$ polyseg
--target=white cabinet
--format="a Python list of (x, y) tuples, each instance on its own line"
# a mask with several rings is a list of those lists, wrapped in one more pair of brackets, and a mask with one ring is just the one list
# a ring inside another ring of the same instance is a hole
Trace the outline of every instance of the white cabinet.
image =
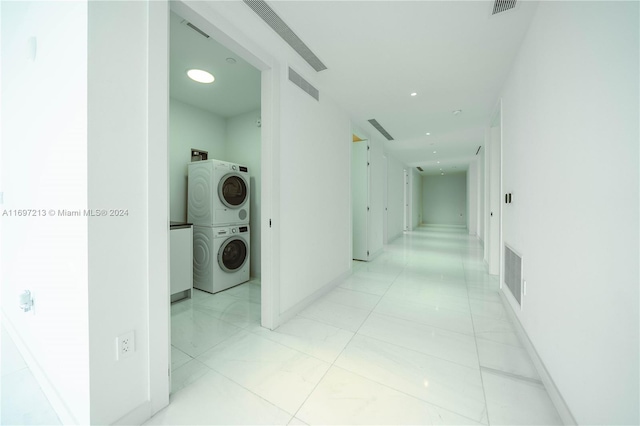
[(189, 225), (171, 226), (170, 233), (170, 290), (172, 302), (187, 297), (191, 297), (193, 282), (193, 227)]

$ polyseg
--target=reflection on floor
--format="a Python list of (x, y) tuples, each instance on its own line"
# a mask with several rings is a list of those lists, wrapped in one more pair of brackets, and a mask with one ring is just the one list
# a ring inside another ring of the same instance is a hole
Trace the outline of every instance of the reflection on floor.
[(353, 275), (321, 299), (273, 332), (260, 327), (260, 284), (254, 281), (213, 296), (196, 290), (194, 298), (172, 305), (172, 403), (150, 420), (147, 424), (537, 424), (562, 424), (528, 356), (517, 337), (499, 297), (497, 279), (486, 275), (481, 244), (462, 229), (425, 227), (396, 239), (371, 263), (354, 262)]
[(61, 424), (55, 412), (48, 401), (32, 373), (23, 359), (11, 338), (2, 326), (0, 358), (1, 362), (0, 394), (1, 400), (0, 425), (57, 425)]

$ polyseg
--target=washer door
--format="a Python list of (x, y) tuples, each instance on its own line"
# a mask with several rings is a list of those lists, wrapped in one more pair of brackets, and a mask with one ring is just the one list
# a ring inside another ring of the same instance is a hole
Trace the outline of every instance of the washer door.
[(246, 262), (248, 254), (248, 249), (246, 241), (239, 237), (231, 237), (225, 241), (221, 246), (218, 253), (218, 264), (223, 271), (231, 273), (235, 272), (242, 268)]
[(218, 185), (218, 193), (220, 201), (229, 208), (236, 209), (242, 206), (248, 200), (248, 188), (247, 183), (244, 177), (237, 173), (232, 172), (223, 176)]

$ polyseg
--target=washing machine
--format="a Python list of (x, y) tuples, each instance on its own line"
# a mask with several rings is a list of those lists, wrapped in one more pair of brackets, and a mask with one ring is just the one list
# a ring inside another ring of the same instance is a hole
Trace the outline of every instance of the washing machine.
[(187, 221), (197, 226), (221, 226), (249, 224), (250, 198), (250, 176), (247, 166), (216, 160), (207, 160), (188, 163), (188, 188)]
[(209, 227), (194, 226), (193, 237), (193, 286), (198, 289), (212, 293), (215, 293), (245, 282), (250, 280), (250, 231), (248, 225), (235, 225), (237, 226)]

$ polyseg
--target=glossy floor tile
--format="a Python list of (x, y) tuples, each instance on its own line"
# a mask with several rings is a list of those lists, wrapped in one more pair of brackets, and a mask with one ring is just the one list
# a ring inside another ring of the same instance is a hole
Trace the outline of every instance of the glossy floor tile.
[(481, 244), (458, 228), (423, 227), (398, 238), (371, 262), (353, 261), (351, 277), (274, 331), (260, 327), (260, 281), (253, 281), (214, 295), (194, 290), (194, 298), (172, 304), (173, 361), (171, 404), (151, 419), (148, 424), (280, 424), (284, 425), (365, 424), (557, 424), (559, 417), (513, 327), (501, 299), (498, 279), (486, 273)]
[(483, 370), (482, 374), (491, 425), (559, 425), (563, 424), (544, 387), (539, 383), (519, 379)]
[(0, 342), (0, 425), (57, 425), (61, 424), (59, 419), (34, 376), (6, 330), (2, 327)]
[(391, 388), (336, 367), (332, 367), (323, 380), (296, 416), (307, 424), (330, 425), (346, 424), (351, 425), (405, 425), (476, 424), (471, 420)]

